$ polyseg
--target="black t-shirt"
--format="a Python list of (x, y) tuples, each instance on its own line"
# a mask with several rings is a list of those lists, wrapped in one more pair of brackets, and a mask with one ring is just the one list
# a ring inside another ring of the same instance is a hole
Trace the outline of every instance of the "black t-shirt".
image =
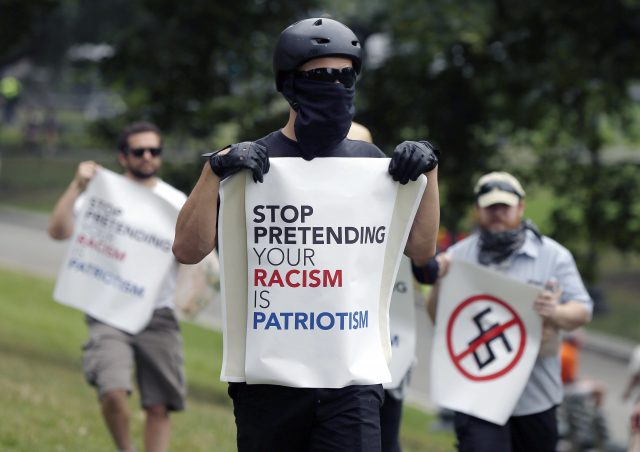
[[(384, 153), (375, 145), (364, 141), (345, 139), (335, 147), (319, 157), (360, 157), (379, 158), (386, 157)], [(281, 130), (278, 130), (256, 141), (267, 148), (269, 157), (298, 157), (305, 158), (297, 142), (286, 137)]]

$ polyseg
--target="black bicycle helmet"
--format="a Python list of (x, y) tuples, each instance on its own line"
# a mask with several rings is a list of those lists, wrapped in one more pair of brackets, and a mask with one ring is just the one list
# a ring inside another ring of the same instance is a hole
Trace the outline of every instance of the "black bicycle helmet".
[(311, 18), (296, 22), (285, 29), (281, 34), (275, 48), (273, 62), (277, 90), (282, 91), (282, 81), (285, 75), (311, 59), (329, 56), (342, 56), (352, 59), (355, 71), (359, 74), (361, 69), (362, 49), (358, 39), (351, 29), (336, 20), (325, 18)]

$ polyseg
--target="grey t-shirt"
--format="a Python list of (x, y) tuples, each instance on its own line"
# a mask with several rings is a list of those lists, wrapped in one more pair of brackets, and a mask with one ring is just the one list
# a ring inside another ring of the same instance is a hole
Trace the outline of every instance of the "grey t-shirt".
[[(492, 265), (488, 267), (514, 279), (543, 288), (551, 278), (556, 278), (562, 291), (561, 303), (573, 300), (582, 303), (591, 313), (593, 304), (579, 274), (572, 255), (567, 249), (552, 239), (543, 236), (540, 241), (532, 231), (527, 231), (526, 239), (521, 248), (508, 259), (499, 265)], [(544, 411), (562, 402), (562, 389), (560, 357), (556, 356), (538, 356), (528, 382), (513, 412), (514, 416), (528, 415)], [(475, 233), (449, 248), (446, 252), (454, 258), (478, 264), (479, 234)]]

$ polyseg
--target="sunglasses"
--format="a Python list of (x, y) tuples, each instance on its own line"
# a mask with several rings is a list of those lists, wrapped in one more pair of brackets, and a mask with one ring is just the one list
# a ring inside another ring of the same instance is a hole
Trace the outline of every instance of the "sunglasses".
[(144, 153), (148, 151), (154, 157), (161, 155), (162, 151), (162, 147), (147, 147), (143, 148), (140, 148), (130, 149), (128, 153), (138, 158), (143, 157)]
[(347, 88), (351, 88), (356, 82), (356, 72), (354, 68), (350, 67), (343, 68), (317, 68), (305, 71), (294, 71), (294, 78), (333, 83), (338, 82)]
[(476, 195), (477, 197), (485, 194), (497, 189), (501, 191), (516, 194), (520, 199), (524, 195), (520, 192), (510, 184), (506, 182), (498, 181), (493, 182), (488, 182), (484, 184), (477, 190)]

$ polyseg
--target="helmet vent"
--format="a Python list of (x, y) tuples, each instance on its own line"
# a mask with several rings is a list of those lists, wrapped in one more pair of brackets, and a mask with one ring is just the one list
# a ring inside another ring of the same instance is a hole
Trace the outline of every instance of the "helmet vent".
[(331, 42), (331, 40), (326, 38), (313, 38), (312, 41), (316, 44), (327, 44)]
[(322, 19), (318, 19), (313, 25), (315, 26), (319, 26), (322, 25)]
[(355, 40), (356, 41), (352, 41), (351, 44), (355, 47), (360, 47), (360, 45), (359, 41)]

